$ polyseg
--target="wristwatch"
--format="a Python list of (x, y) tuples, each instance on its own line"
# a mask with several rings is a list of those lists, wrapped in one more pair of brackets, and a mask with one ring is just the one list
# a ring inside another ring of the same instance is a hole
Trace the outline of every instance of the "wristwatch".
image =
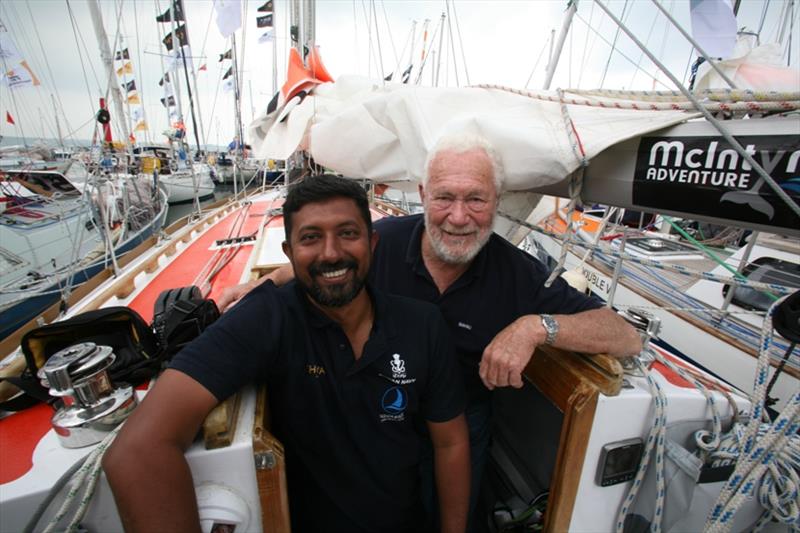
[(542, 324), (547, 334), (544, 344), (547, 345), (551, 345), (554, 343), (559, 330), (559, 325), (555, 318), (551, 315), (547, 314), (542, 314), (540, 315), (542, 322)]

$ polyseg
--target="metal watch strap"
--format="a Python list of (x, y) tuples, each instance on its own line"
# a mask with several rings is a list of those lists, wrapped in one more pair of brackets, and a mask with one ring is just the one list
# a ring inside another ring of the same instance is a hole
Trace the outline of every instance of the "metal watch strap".
[(542, 314), (540, 315), (542, 322), (542, 324), (547, 333), (547, 335), (544, 344), (547, 345), (552, 345), (555, 341), (559, 328), (558, 322), (556, 320), (552, 315), (546, 314)]

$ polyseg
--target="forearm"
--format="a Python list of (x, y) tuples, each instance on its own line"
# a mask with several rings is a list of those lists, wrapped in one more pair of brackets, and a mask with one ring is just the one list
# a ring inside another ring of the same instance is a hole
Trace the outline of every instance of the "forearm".
[[(584, 353), (604, 353), (617, 357), (626, 357), (638, 354), (641, 350), (641, 340), (636, 330), (615, 312), (607, 308), (601, 308), (570, 315), (554, 315), (559, 324), (559, 330), (554, 343), (554, 347)], [(534, 327), (542, 328), (540, 316), (536, 315), (530, 315), (534, 323)]]
[(103, 461), (104, 469), (113, 493), (121, 520), (126, 532), (179, 531), (183, 532), (200, 531), (198, 512), (191, 473), (182, 450), (177, 446), (159, 445), (155, 444), (139, 449), (129, 446), (116, 450), (110, 449)]
[(466, 530), (470, 490), (470, 471), (469, 448), (468, 442), (462, 442), (452, 445), (435, 448), (434, 452), (436, 483), (440, 509), (441, 531), (450, 533), (461, 532)]

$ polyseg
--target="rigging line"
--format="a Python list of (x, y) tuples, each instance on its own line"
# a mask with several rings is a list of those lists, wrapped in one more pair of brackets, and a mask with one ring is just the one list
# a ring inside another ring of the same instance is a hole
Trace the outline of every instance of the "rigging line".
[[(613, 42), (610, 44), (611, 48), (603, 73), (599, 86), (602, 88), (608, 71), (613, 54), (616, 49), (616, 45), (621, 29), (618, 23)], [(622, 19), (626, 18), (625, 17), (626, 10), (628, 6), (628, 0), (625, 0), (622, 11)]]
[(724, 72), (700, 45), (672, 16), (661, 4), (658, 0), (651, 0), (654, 5), (663, 13), (670, 22), (691, 44), (694, 48), (727, 84), (733, 89), (737, 88), (735, 84)]
[(84, 81), (86, 85), (86, 93), (87, 97), (90, 101), (90, 108), (92, 115), (91, 121), (95, 124), (93, 129), (95, 134), (97, 133), (98, 123), (94, 120), (95, 114), (91, 94), (91, 88), (90, 83), (81, 52), (78, 40), (79, 33), (77, 30), (75, 17), (69, 0), (65, 0), (67, 7), (74, 37), (82, 70)]
[[(63, 105), (61, 101), (60, 93), (55, 82), (55, 78), (52, 71), (47, 55), (44, 51), (44, 47), (38, 30), (38, 26), (35, 22), (30, 5), (30, 1), (26, 0), (26, 6), (28, 10), (37, 40), (43, 57), (47, 72), (50, 78), (50, 82), (63, 113)], [(71, 130), (66, 114), (64, 114), (64, 118), (67, 128)]]
[(616, 18), (600, 0), (596, 0), (601, 9), (606, 10), (609, 15), (628, 36), (641, 48), (647, 53), (650, 58), (670, 79), (681, 92), (696, 105), (698, 109), (705, 117), (720, 133), (723, 137), (751, 166), (761, 179), (754, 186), (752, 190), (757, 192), (760, 188), (762, 180), (768, 184), (781, 200), (796, 214), (800, 217), (800, 207), (741, 145), (720, 122), (707, 110), (701, 104), (694, 95), (683, 86), (668, 69), (649, 52), (628, 28), (623, 25), (622, 21)]
[[(460, 87), (460, 83), (458, 73), (457, 58), (455, 48), (454, 34), (452, 30), (451, 18), (450, 11), (450, 4), (449, 0), (445, 0), (446, 9), (447, 13), (447, 28), (450, 45), (454, 67), (454, 74), (456, 82), (456, 87)], [(444, 32), (444, 27), (442, 27), (442, 35)], [(443, 53), (440, 49), (439, 54)]]
[[(398, 59), (393, 73), (396, 74), (400, 71), (401, 66), (400, 65), (403, 57), (404, 57), (412, 36), (413, 28), (413, 24), (411, 29), (408, 34), (404, 46)], [(393, 76), (393, 82), (394, 80), (394, 74)]]
[(355, 51), (354, 55), (355, 63), (355, 71), (360, 72), (359, 66), (358, 64), (359, 60), (359, 56), (358, 52), (359, 48), (358, 43), (358, 23), (357, 21), (358, 17), (356, 4), (356, 0), (352, 0), (353, 14), (353, 34), (354, 46), (353, 50)]
[[(629, 83), (629, 87), (633, 87), (636, 76), (641, 66), (641, 62), (644, 57), (644, 53), (640, 51), (636, 66), (634, 70)], [(645, 42), (645, 46), (649, 45), (650, 37), (652, 36), (655, 25), (658, 19), (658, 13), (656, 12), (654, 16), (647, 35), (647, 39)], [(662, 51), (659, 55), (663, 58), (663, 48)]]
[[(203, 42), (200, 53), (201, 62), (206, 56), (205, 51), (208, 37), (211, 33), (211, 27), (213, 20), (213, 16), (214, 10), (212, 9), (209, 13), (208, 23), (207, 24)], [(203, 137), (203, 141), (204, 145), (208, 146), (208, 137), (210, 134), (211, 124), (209, 124), (207, 129), (204, 126)], [(206, 58), (206, 62), (208, 61)], [(206, 87), (207, 89), (207, 82)]]
[[(588, 30), (593, 32), (600, 39), (607, 44), (611, 45), (611, 43), (597, 30), (589, 25), (587, 21), (578, 13), (576, 11), (575, 15), (580, 21), (587, 25)], [(667, 89), (671, 89), (668, 85), (660, 81), (647, 71), (643, 71), (645, 75), (649, 76), (655, 82), (661, 85)], [(635, 67), (637, 63), (621, 51), (617, 50), (617, 54), (618, 54), (630, 63)]]
[(372, 19), (374, 23), (375, 27), (375, 31), (377, 47), (378, 57), (379, 61), (380, 75), (381, 79), (385, 79), (385, 72), (383, 66), (382, 52), (380, 34), (379, 36), (378, 19), (377, 14), (375, 6), (375, 0), (371, 0), (370, 2), (372, 14)]
[[(22, 122), (24, 121), (32, 124), (36, 121), (31, 119), (26, 108), (20, 108), (14, 95), (14, 90), (8, 87), (10, 97), (16, 114), (23, 119), (17, 126), (18, 126), (24, 140), (26, 136), (22, 127)], [(6, 17), (16, 23), (10, 24), (6, 28), (13, 40), (19, 44), (19, 38), (16, 33), (11, 31), (16, 27), (21, 28), (21, 19), (17, 13), (14, 4), (10, 4), (9, 9), (13, 10), (13, 15), (10, 11), (6, 10)], [(9, 70), (4, 57), (3, 57), (4, 73)], [(26, 34), (23, 32), (23, 38), (25, 41), (28, 48)], [(24, 141), (26, 147), (27, 147), (27, 141)], [(12, 18), (17, 20), (12, 20)]]
[(524, 88), (527, 89), (532, 78), (537, 69), (541, 59), (544, 53), (548, 48), (551, 39), (551, 35), (549, 35), (538, 55), (535, 63), (526, 82), (525, 83)]
[[(584, 48), (581, 60), (578, 79), (577, 86), (580, 87), (584, 70), (585, 70), (585, 64), (587, 56), (589, 49), (589, 37), (590, 33), (588, 30), (585, 35)], [(591, 2), (590, 14), (589, 19), (589, 24), (590, 26), (593, 18), (594, 7), (594, 4), (595, 3)], [(526, 87), (527, 89), (527, 82)]]
[(384, 20), (387, 27), (387, 33), (388, 31), (391, 46), (395, 61), (398, 62), (398, 54), (397, 56), (395, 45), (391, 31), (391, 26), (389, 23), (388, 16), (386, 12), (384, 0), (381, 0), (381, 5), (384, 17)]
[(462, 56), (462, 61), (464, 66), (466, 82), (468, 86), (470, 83), (467, 64), (464, 50), (463, 41), (460, 30), (460, 26), (458, 16), (456, 10), (455, 0), (452, 0), (453, 13), (453, 17), (455, 21), (457, 34), (458, 34), (459, 44), (461, 50)]
[(767, 13), (769, 9), (770, 0), (766, 0), (762, 8), (761, 18), (759, 24), (757, 32), (759, 39), (765, 23)]
[[(144, 81), (146, 77), (144, 74), (145, 69), (142, 60), (141, 52), (142, 48), (140, 40), (140, 32), (138, 24), (138, 17), (137, 2), (133, 1), (134, 17), (134, 22), (136, 38), (137, 52), (137, 63), (139, 67), (137, 71), (142, 87), (147, 86)], [(145, 138), (148, 143), (150, 142), (150, 134), (149, 127), (147, 127), (147, 114), (142, 93), (140, 107), (142, 114), (141, 120), (143, 121), (146, 127), (145, 130)], [(133, 124), (133, 127), (130, 132), (134, 135), (138, 124)]]

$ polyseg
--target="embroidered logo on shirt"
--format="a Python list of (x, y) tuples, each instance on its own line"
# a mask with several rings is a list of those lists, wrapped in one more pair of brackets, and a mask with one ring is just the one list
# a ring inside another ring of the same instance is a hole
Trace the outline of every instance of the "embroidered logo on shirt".
[(380, 422), (397, 422), (405, 420), (404, 412), (407, 406), (407, 395), (403, 387), (395, 386), (385, 390), (381, 401), (381, 405), (384, 413), (379, 416)]
[(465, 322), (458, 322), (458, 327), (469, 330), (472, 330), (472, 325), (464, 323)]
[(307, 374), (318, 378), (319, 377), (326, 374), (324, 367), (318, 365), (308, 364), (306, 366)]
[(392, 357), (391, 365), (392, 375), (393, 379), (401, 379), (406, 378), (405, 362), (398, 353), (394, 353)]

